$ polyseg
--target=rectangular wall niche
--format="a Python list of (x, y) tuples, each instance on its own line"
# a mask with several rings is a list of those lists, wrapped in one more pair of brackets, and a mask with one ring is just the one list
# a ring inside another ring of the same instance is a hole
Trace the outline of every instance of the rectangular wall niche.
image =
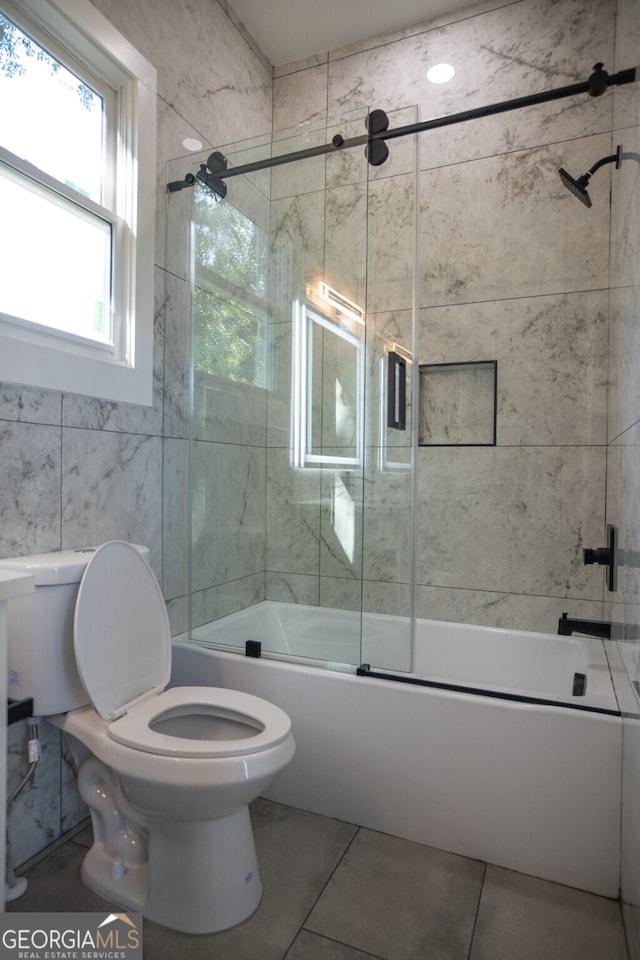
[(419, 365), (419, 444), (440, 446), (449, 445), (474, 446), (496, 445), (496, 435), (497, 361), (473, 361), (471, 362), (427, 364)]

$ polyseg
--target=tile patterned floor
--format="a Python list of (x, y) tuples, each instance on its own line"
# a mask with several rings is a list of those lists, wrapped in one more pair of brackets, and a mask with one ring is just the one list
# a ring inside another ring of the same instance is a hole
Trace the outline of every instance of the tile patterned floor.
[[(395, 960), (628, 960), (619, 903), (265, 800), (258, 800), (252, 807), (252, 819), (265, 891), (257, 912), (242, 925), (218, 934), (198, 936), (175, 933), (148, 921), (144, 926), (144, 960)], [(88, 827), (17, 872), (26, 874), (30, 884), (24, 896), (6, 906), (8, 911), (103, 911), (116, 907), (85, 888), (80, 879), (80, 863), (92, 836)]]

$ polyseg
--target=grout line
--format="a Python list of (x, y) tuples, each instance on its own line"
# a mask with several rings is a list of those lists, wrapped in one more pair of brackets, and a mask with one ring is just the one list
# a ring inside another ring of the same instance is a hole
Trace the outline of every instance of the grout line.
[(631, 960), (631, 947), (627, 929), (623, 907), (623, 902), (620, 897), (619, 904), (620, 916), (624, 943), (628, 960)]
[[(282, 956), (282, 960), (286, 960), (300, 932), (305, 929), (305, 925), (314, 909), (330, 883), (349, 850), (359, 833), (364, 828), (354, 824), (356, 828), (352, 837), (339, 858), (323, 886), (304, 917), (291, 942), (285, 952)], [(307, 931), (315, 934), (315, 931)]]
[(478, 917), (483, 894), (487, 871), (487, 864), (484, 862), (484, 869), (474, 918), (471, 935), (469, 943), (469, 948), (467, 956), (467, 960), (471, 960), (472, 951), (473, 949), (476, 930)]
[(370, 953), (370, 952), (359, 947), (355, 947), (351, 944), (345, 942), (314, 931), (308, 930), (301, 928), (303, 930), (313, 936), (321, 939), (327, 943), (331, 943), (346, 947), (349, 950), (357, 952), (359, 956), (372, 958), (372, 960), (389, 960), (381, 955)]

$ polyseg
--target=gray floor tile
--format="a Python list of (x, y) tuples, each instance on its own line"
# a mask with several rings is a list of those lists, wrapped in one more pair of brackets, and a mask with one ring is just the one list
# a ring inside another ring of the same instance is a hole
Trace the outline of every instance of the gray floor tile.
[[(256, 912), (243, 924), (218, 934), (193, 936), (168, 930), (148, 921), (143, 923), (144, 960), (209, 960), (213, 956), (218, 960), (281, 960), (357, 830), (355, 826), (267, 801), (258, 800), (251, 809), (258, 858), (264, 886), (263, 898)], [(109, 911), (115, 906), (87, 889), (80, 879), (80, 866), (87, 849), (79, 843), (69, 842), (39, 862), (28, 872), (29, 887), (25, 895), (7, 908), (19, 911)]]
[[(485, 867), (480, 863), (261, 799), (252, 806), (252, 817), (265, 893), (256, 914), (243, 924), (224, 933), (202, 936), (180, 934), (144, 921), (144, 957), (150, 960), (284, 960), (391, 960), (466, 960), (473, 930), (470, 960), (627, 960), (621, 914), (618, 903), (496, 867)], [(111, 911), (118, 906), (90, 892), (80, 880), (80, 866), (91, 836), (84, 830), (34, 863), (28, 870), (29, 887), (24, 897), (7, 904), (7, 912)]]
[(87, 849), (70, 841), (54, 850), (30, 869), (26, 875), (28, 879), (28, 887), (26, 893), (18, 899), (6, 904), (6, 912), (67, 912), (71, 911), (96, 912), (109, 909), (111, 905), (101, 897), (95, 894), (84, 885), (80, 876), (80, 867)]
[(387, 960), (467, 960), (484, 872), (483, 864), (418, 844), (366, 830), (360, 830), (306, 923), (306, 929)]
[(622, 908), (624, 919), (624, 924), (628, 950), (630, 957), (636, 958), (640, 957), (640, 906), (623, 903)]
[(371, 960), (373, 954), (360, 952), (361, 951), (302, 929), (287, 956), (285, 960)]
[(495, 867), (488, 867), (479, 909), (470, 960), (617, 960), (628, 960), (619, 904), (614, 901), (549, 882)]
[(93, 842), (93, 830), (90, 822), (81, 829), (74, 832), (73, 837), (74, 842), (88, 848), (92, 846)]
[(145, 926), (144, 940), (149, 960), (198, 960), (201, 956), (218, 960), (281, 960), (357, 829), (351, 825), (272, 802), (259, 800), (252, 807), (252, 818), (258, 858), (264, 886), (263, 898), (256, 912), (244, 924), (212, 936), (190, 937), (165, 930), (152, 924)]

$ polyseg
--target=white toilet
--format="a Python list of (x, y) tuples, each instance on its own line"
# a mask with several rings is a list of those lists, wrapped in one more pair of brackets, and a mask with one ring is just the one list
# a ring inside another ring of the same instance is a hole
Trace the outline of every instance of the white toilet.
[(182, 687), (164, 690), (170, 679), (171, 645), (169, 624), (161, 589), (146, 559), (148, 549), (113, 540), (96, 549), (68, 551), (0, 561), (0, 566), (25, 569), (35, 577), (35, 592), (9, 603), (9, 697), (33, 697), (35, 715), (43, 716), (74, 738), (79, 766), (78, 787), (91, 812), (95, 842), (83, 861), (82, 878), (92, 890), (169, 928), (192, 933), (212, 933), (242, 922), (257, 908), (262, 892), (248, 808), (291, 760), (296, 749), (288, 716), (275, 705), (252, 695), (220, 688)]

